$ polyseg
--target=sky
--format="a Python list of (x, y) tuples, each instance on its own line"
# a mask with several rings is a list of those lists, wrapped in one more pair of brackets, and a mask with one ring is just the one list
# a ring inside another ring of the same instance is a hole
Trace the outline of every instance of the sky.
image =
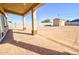
[[(37, 14), (37, 22), (38, 24), (42, 21), (46, 19), (51, 19), (51, 20), (55, 18), (59, 18), (57, 17), (62, 18), (65, 20), (70, 20), (79, 19), (79, 3), (47, 3), (45, 4), (36, 10)], [(20, 23), (21, 23), (22, 19), (22, 16), (20, 16), (12, 14), (8, 14), (9, 17), (7, 18), (13, 22)], [(32, 21), (31, 17), (31, 13), (29, 13), (29, 14), (25, 16), (26, 20), (26, 23), (31, 24), (31, 19)]]

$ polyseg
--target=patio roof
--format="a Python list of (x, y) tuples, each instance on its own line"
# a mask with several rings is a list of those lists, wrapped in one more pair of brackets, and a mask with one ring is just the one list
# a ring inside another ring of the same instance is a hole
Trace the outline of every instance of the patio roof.
[(42, 3), (0, 3), (0, 5), (3, 9), (5, 12), (10, 13), (11, 13), (19, 15), (23, 15), (27, 14), (30, 10), (39, 8), (39, 7), (43, 5)]

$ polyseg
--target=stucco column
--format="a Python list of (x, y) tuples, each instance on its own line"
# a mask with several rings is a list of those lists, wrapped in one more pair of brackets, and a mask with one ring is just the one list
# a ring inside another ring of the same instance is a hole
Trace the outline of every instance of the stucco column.
[(37, 32), (37, 23), (36, 19), (37, 21), (36, 16), (36, 11), (32, 9), (31, 12), (32, 10), (32, 35), (36, 34)]
[(22, 21), (23, 31), (26, 30), (26, 23), (24, 15)]

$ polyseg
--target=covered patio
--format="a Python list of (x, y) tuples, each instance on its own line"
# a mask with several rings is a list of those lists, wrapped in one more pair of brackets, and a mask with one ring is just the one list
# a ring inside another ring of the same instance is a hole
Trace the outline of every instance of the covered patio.
[[(37, 9), (43, 5), (45, 4), (39, 3), (0, 3), (0, 8), (1, 12), (5, 14), (7, 18), (7, 14), (10, 13), (22, 16), (23, 17), (22, 20), (22, 29), (23, 31), (27, 29), (26, 28), (25, 21), (26, 21), (25, 17), (28, 13), (29, 15), (30, 10), (32, 15), (32, 17), (31, 15), (32, 19), (32, 31), (31, 29), (32, 35), (33, 35), (37, 33), (37, 20), (36, 16), (37, 18), (36, 13), (36, 9)], [(18, 18), (17, 20), (19, 21)]]
[[(79, 46), (73, 47), (72, 43), (71, 45), (70, 42), (72, 42), (73, 44), (72, 40), (70, 40), (71, 36), (69, 35), (70, 37), (66, 36), (70, 33), (67, 31), (66, 30), (66, 34), (64, 30), (70, 27), (63, 27), (63, 29), (60, 27), (57, 27), (56, 29), (53, 27), (49, 27), (51, 28), (47, 27), (39, 28), (38, 30), (38, 34), (36, 34), (37, 32), (37, 24), (36, 13), (36, 9), (37, 9), (43, 5), (45, 4), (37, 3), (1, 3), (0, 5), (0, 9), (2, 13), (3, 13), (7, 16), (8, 13), (10, 13), (22, 16), (23, 17), (22, 20), (22, 30), (9, 30), (4, 38), (4, 40), (3, 40), (1, 45), (0, 43), (0, 54), (23, 54), (32, 55), (36, 54), (45, 55), (68, 55), (75, 54), (79, 54), (79, 48), (76, 48)], [(26, 19), (25, 21), (25, 15), (28, 15), (31, 10), (32, 18), (32, 26), (31, 35), (29, 29), (28, 30), (25, 24)], [(73, 31), (69, 34), (72, 34), (73, 32), (73, 36), (74, 38), (73, 37), (73, 42), (75, 38)], [(65, 41), (63, 37), (65, 36), (67, 39), (70, 39), (66, 41), (66, 39)], [(61, 29), (64, 31), (62, 32), (57, 32), (58, 30), (62, 30)], [(75, 40), (74, 45), (75, 43), (75, 42), (78, 40)], [(72, 27), (73, 29), (76, 27)], [(77, 32), (76, 32), (77, 34), (79, 33)], [(19, 21), (18, 18), (17, 20)], [(62, 35), (65, 34), (67, 35)], [(77, 29), (79, 29), (78, 27)], [(37, 35), (34, 35), (35, 34)], [(60, 36), (61, 35), (63, 36)], [(70, 45), (67, 45), (68, 44)]]

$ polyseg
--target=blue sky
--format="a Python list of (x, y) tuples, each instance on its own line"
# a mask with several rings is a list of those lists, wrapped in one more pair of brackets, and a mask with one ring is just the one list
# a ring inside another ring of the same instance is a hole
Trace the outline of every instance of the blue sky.
[[(53, 19), (58, 17), (57, 15), (59, 14), (59, 18), (62, 18), (66, 20), (70, 20), (79, 19), (79, 4), (77, 3), (48, 3), (44, 5), (43, 6), (36, 10), (37, 14), (37, 22), (39, 23), (44, 20), (47, 19)], [(8, 19), (12, 20), (12, 21), (17, 23), (21, 23), (22, 19), (22, 16), (12, 15), (14, 14), (9, 14), (9, 18)], [(29, 24), (31, 24), (31, 14), (30, 14), (26, 16), (26, 22)]]

